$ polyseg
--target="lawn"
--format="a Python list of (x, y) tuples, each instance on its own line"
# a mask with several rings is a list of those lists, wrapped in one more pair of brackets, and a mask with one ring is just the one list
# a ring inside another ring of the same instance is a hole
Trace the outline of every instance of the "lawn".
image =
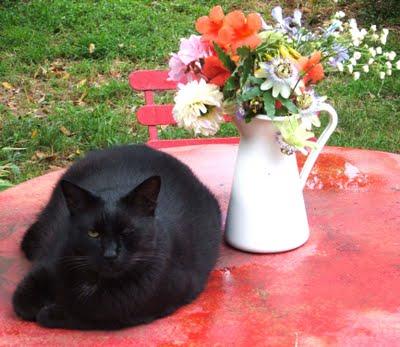
[[(390, 13), (376, 12), (359, 1), (252, 1), (203, 1), (172, 0), (152, 1), (142, 0), (94, 1), (46, 0), (4, 1), (0, 2), (0, 186), (6, 186), (6, 181), (14, 184), (57, 168), (66, 166), (90, 149), (111, 146), (117, 144), (146, 142), (147, 130), (136, 123), (135, 111), (142, 102), (142, 96), (131, 92), (126, 79), (130, 71), (141, 68), (167, 68), (168, 54), (178, 48), (179, 38), (194, 32), (194, 19), (207, 13), (209, 8), (218, 3), (227, 11), (237, 8), (261, 12), (268, 20), (271, 8), (277, 4), (295, 6), (299, 4), (307, 11), (309, 22), (315, 26), (340, 8), (347, 10), (367, 25), (371, 17), (376, 24), (391, 28), (390, 48), (400, 53), (399, 28), (393, 23), (398, 23), (400, 8), (390, 8)], [(333, 78), (320, 85), (320, 92), (328, 94), (340, 117), (340, 124), (329, 144), (374, 149), (400, 153), (400, 78), (390, 78), (382, 85), (381, 80), (365, 75), (358, 81)], [(162, 137), (189, 136), (178, 129), (160, 130)], [(234, 135), (235, 129), (230, 125), (225, 125), (219, 136)], [(400, 2), (392, 0), (394, 6), (399, 7)]]

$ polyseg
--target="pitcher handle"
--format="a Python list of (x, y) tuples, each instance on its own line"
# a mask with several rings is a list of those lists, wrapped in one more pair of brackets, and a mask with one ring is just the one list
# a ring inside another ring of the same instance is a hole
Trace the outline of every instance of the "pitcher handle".
[(300, 174), (300, 180), (302, 189), (304, 189), (307, 179), (322, 149), (332, 134), (336, 127), (338, 122), (338, 117), (336, 112), (334, 108), (330, 105), (325, 103), (320, 105), (319, 111), (326, 111), (329, 115), (329, 122), (327, 126), (323, 132), (320, 136), (316, 143), (316, 149), (312, 150), (304, 164)]

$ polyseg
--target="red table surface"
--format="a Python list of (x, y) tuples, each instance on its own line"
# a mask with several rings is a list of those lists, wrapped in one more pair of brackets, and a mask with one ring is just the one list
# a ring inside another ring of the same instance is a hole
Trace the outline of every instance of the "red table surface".
[[(19, 320), (12, 311), (10, 300), (16, 284), (30, 266), (19, 251), (19, 242), (24, 231), (47, 200), (54, 184), (62, 171), (53, 172), (0, 193), (0, 346), (251, 346), (400, 346), (400, 156), (387, 153), (330, 147), (323, 151), (308, 181), (305, 196), (312, 238), (302, 247), (287, 253), (268, 255), (249, 255), (223, 245), (220, 259), (203, 294), (191, 304), (179, 310), (173, 315), (146, 325), (113, 332), (87, 332), (43, 329), (32, 323)], [(228, 202), (237, 145), (203, 145), (163, 149), (189, 165), (203, 182), (209, 186), (218, 198), (225, 214)]]

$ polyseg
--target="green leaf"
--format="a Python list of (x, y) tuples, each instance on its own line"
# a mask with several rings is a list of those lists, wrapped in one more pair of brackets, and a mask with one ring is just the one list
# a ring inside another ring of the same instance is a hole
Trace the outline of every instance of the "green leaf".
[(226, 68), (230, 71), (232, 72), (236, 69), (236, 65), (235, 64), (232, 60), (229, 55), (225, 53), (221, 47), (216, 43), (214, 41), (213, 45), (218, 57)]
[(224, 97), (225, 99), (229, 98), (233, 98), (234, 97), (239, 86), (239, 82), (237, 77), (233, 75), (231, 75), (226, 81), (223, 90)]
[(251, 88), (241, 95), (240, 99), (243, 101), (247, 101), (252, 99), (258, 96), (262, 93), (258, 86), (256, 87)]
[(240, 81), (241, 86), (244, 86), (247, 81), (247, 80), (251, 73), (252, 75), (252, 71), (254, 67), (254, 57), (250, 55), (243, 61), (242, 68), (242, 72), (241, 76)]
[(280, 96), (279, 96), (278, 100), (286, 107), (288, 111), (294, 114), (296, 114), (298, 113), (298, 109), (294, 103), (289, 99), (286, 99)]
[(230, 76), (226, 81), (224, 86), (224, 90), (228, 91), (235, 90), (236, 90), (238, 86), (237, 85), (237, 80), (234, 76)]
[(243, 46), (237, 49), (237, 53), (240, 57), (240, 58), (244, 59), (248, 56), (250, 55), (251, 51), (250, 47), (246, 46)]
[(248, 80), (249, 80), (250, 83), (257, 85), (261, 85), (264, 81), (265, 80), (261, 78), (257, 78), (254, 76), (249, 76)]
[(276, 112), (275, 105), (275, 100), (272, 96), (270, 92), (267, 92), (263, 94), (264, 107), (265, 113), (266, 111), (267, 116), (271, 117), (271, 118), (275, 116), (275, 110)]

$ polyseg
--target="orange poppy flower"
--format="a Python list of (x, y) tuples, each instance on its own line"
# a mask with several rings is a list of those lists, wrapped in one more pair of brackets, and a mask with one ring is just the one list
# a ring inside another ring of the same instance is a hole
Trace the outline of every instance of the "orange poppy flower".
[(217, 56), (209, 56), (205, 58), (202, 72), (204, 76), (208, 77), (208, 82), (219, 86), (223, 86), (226, 80), (230, 77), (231, 73), (228, 69), (226, 69), (222, 62), (221, 62)]
[(261, 41), (257, 34), (260, 29), (261, 29), (262, 25), (261, 19), (259, 15), (255, 13), (251, 13), (246, 17), (243, 12), (238, 10), (229, 13), (225, 16), (224, 25), (219, 31), (218, 40), (225, 48), (230, 49), (232, 53), (235, 53), (238, 48), (244, 46), (248, 46), (251, 48), (257, 47)]
[(202, 34), (203, 39), (212, 42), (214, 41), (218, 43), (218, 34), (223, 25), (225, 15), (221, 6), (214, 6), (210, 11), (208, 16), (204, 16), (197, 19), (195, 26), (197, 31)]
[(321, 52), (316, 51), (309, 57), (302, 57), (298, 59), (297, 63), (299, 70), (303, 72), (304, 74), (303, 80), (306, 85), (311, 82), (315, 84), (324, 78), (324, 72), (322, 64), (320, 63), (321, 57)]

